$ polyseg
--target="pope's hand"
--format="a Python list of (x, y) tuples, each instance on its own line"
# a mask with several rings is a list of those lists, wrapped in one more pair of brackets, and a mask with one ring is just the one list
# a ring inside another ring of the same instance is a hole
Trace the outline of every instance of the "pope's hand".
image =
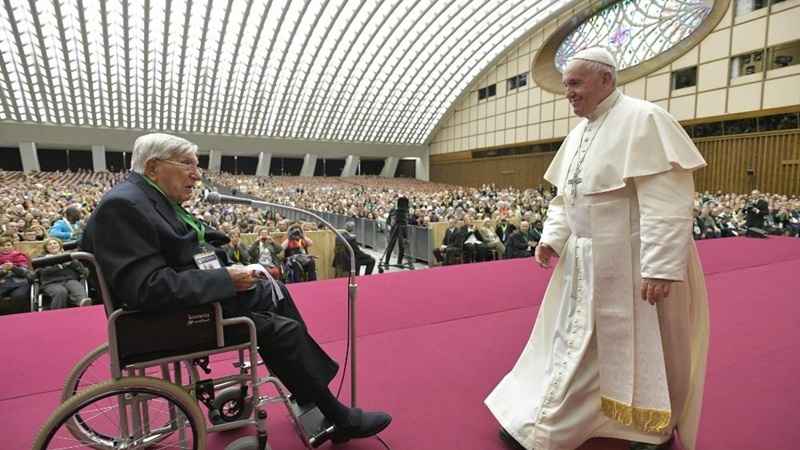
[(550, 258), (554, 257), (558, 257), (555, 251), (549, 246), (546, 244), (540, 243), (536, 247), (534, 257), (536, 262), (543, 268), (548, 268), (549, 266)]
[(641, 285), (641, 299), (648, 302), (653, 306), (663, 299), (668, 298), (672, 281), (670, 280), (647, 278), (643, 278)]
[(251, 288), (256, 283), (257, 279), (254, 275), (252, 270), (240, 265), (230, 266), (226, 268), (233, 282), (236, 291), (243, 291)]

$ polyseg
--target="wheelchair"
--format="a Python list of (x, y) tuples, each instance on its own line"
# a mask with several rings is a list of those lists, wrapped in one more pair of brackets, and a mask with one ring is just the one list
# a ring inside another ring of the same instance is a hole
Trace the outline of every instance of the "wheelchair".
[[(103, 450), (159, 448), (204, 450), (208, 434), (251, 426), (256, 427), (256, 435), (242, 437), (230, 443), (225, 450), (269, 450), (266, 404), (283, 402), (306, 449), (316, 448), (330, 438), (334, 428), (317, 408), (302, 411), (280, 380), (271, 375), (259, 377), (256, 329), (252, 320), (246, 317), (223, 318), (220, 304), (216, 303), (173, 312), (138, 312), (114, 309), (103, 275), (92, 254), (81, 251), (37, 259), (37, 265), (58, 264), (75, 258), (94, 270), (97, 288), (107, 315), (108, 342), (88, 353), (70, 372), (62, 392), (62, 402), (45, 423), (34, 442), (33, 450), (90, 448)], [(210, 374), (210, 357), (234, 352), (233, 373), (216, 378), (202, 379)], [(262, 395), (261, 389), (265, 384), (274, 387), (275, 395)], [(201, 405), (208, 411), (204, 415)]]

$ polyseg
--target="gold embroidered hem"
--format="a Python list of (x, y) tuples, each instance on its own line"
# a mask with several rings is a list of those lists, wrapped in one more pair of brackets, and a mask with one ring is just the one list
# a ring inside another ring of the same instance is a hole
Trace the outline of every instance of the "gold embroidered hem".
[(650, 409), (634, 407), (602, 395), (601, 400), (601, 409), (604, 415), (624, 425), (632, 427), (644, 432), (651, 433), (667, 433), (671, 430), (667, 429), (671, 420), (671, 412), (663, 410)]

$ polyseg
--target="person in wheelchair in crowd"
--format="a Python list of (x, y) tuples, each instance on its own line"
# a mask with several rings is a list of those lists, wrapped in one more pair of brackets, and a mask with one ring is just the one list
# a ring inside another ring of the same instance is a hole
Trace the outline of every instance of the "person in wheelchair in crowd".
[(17, 313), (30, 311), (30, 294), (32, 273), (29, 269), (30, 261), (27, 255), (14, 249), (14, 242), (10, 236), (0, 236), (0, 314)]
[(289, 226), (287, 232), (287, 239), (284, 240), (281, 246), (284, 253), (285, 278), (288, 282), (309, 281), (313, 281), (317, 279), (315, 258), (309, 254), (309, 248), (313, 245), (313, 241), (305, 236), (302, 227), (298, 222)]
[(258, 229), (259, 238), (249, 247), (250, 260), (261, 264), (265, 269), (269, 271), (273, 278), (282, 279), (282, 259), (281, 255), (283, 250), (279, 245), (274, 242), (269, 228), (265, 226)]
[(391, 417), (384, 412), (368, 412), (342, 405), (327, 387), (338, 371), (338, 364), (328, 356), (311, 336), (288, 290), (278, 281), (265, 281), (254, 271), (244, 266), (228, 265), (227, 256), (217, 246), (228, 242), (227, 237), (198, 220), (181, 205), (192, 198), (195, 186), (201, 181), (196, 145), (180, 137), (157, 133), (140, 136), (135, 142), (131, 162), (132, 169), (128, 177), (106, 193), (87, 222), (80, 248), (94, 254), (107, 282), (114, 305), (127, 310), (155, 311), (178, 310), (219, 301), (225, 317), (246, 316), (256, 324), (259, 353), (272, 373), (283, 382), (302, 409), (316, 406), (335, 428), (331, 438), (338, 442), (375, 435), (390, 425)]
[[(84, 282), (89, 274), (89, 269), (78, 261), (73, 260), (67, 263), (51, 265), (37, 269), (34, 274), (38, 280), (42, 292), (50, 298), (49, 309), (61, 309), (70, 306), (84, 306), (91, 305), (91, 300), (88, 296)], [(64, 252), (62, 242), (55, 238), (49, 238), (44, 241), (45, 256), (51, 256), (60, 254)]]

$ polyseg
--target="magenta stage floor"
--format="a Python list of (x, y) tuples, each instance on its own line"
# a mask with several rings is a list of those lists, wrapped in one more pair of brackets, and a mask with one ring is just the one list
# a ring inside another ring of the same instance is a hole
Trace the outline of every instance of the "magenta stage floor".
[[(511, 366), (528, 337), (550, 273), (536, 268), (531, 260), (513, 260), (359, 278), (359, 404), (366, 408), (384, 408), (394, 415), (394, 424), (382, 435), (394, 450), (503, 450), (494, 421), (481, 401)], [(800, 440), (800, 382), (800, 239), (776, 238), (757, 240), (739, 238), (699, 242), (710, 295), (712, 335), (705, 399), (698, 448), (704, 450), (796, 449)], [(0, 350), (0, 450), (30, 448), (33, 437), (57, 403), (66, 374), (81, 356), (105, 340), (105, 320), (100, 307), (0, 317), (4, 337)], [(346, 323), (346, 283), (342, 279), (291, 286), (314, 335), (337, 360), (344, 358)], [(269, 419), (273, 449), (302, 449), (283, 411), (276, 408)], [(606, 450), (627, 448), (622, 441), (596, 440), (586, 443), (581, 449)], [(209, 449), (220, 449), (240, 432), (210, 436)], [(341, 448), (381, 449), (380, 443), (373, 439), (346, 444)], [(218, 361), (215, 367), (225, 371), (230, 361)]]

